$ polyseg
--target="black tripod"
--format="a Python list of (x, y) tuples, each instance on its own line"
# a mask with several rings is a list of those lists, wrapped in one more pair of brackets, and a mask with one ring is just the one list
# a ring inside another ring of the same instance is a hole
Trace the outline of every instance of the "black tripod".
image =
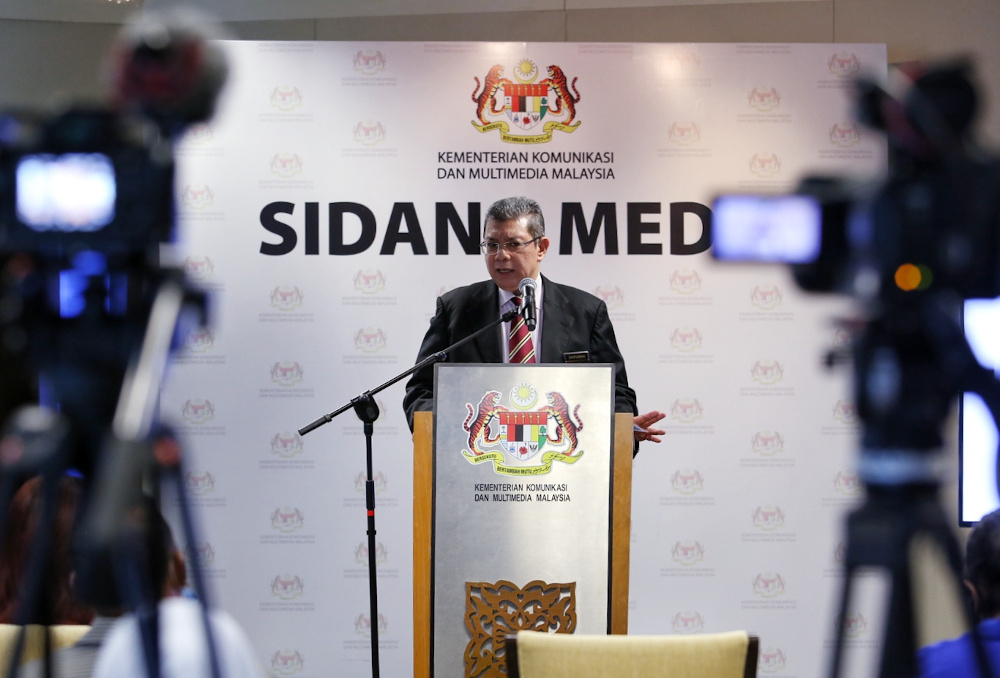
[[(919, 675), (911, 551), (915, 539), (926, 538), (940, 550), (949, 568), (956, 597), (963, 600), (962, 555), (946, 515), (939, 502), (941, 431), (950, 406), (961, 391), (979, 392), (996, 418), (1000, 399), (1000, 389), (992, 373), (978, 364), (953, 316), (932, 304), (901, 304), (867, 322), (854, 344), (855, 386), (859, 414), (864, 424), (859, 473), (866, 486), (866, 502), (848, 515), (844, 581), (838, 612), (838, 633), (830, 676), (837, 678), (841, 671), (848, 611), (854, 578), (862, 567), (884, 568), (890, 579), (883, 650), (878, 675), (882, 678), (909, 678)], [(980, 678), (1000, 675), (993, 671), (970, 610), (964, 605)]]
[[(85, 464), (94, 471), (86, 487), (85, 502), (73, 543), (76, 583), (88, 600), (110, 608), (124, 605), (134, 610), (138, 622), (147, 675), (152, 678), (160, 676), (158, 606), (161, 592), (149, 574), (150, 555), (148, 523), (135, 519), (145, 481), (166, 478), (177, 490), (185, 541), (196, 544), (194, 521), (184, 494), (179, 446), (170, 434), (157, 430), (155, 412), (173, 338), (180, 316), (190, 311), (203, 317), (205, 296), (188, 288), (180, 270), (141, 270), (151, 292), (147, 302), (138, 302), (124, 323), (115, 323), (96, 314), (89, 326), (65, 326), (59, 318), (35, 305), (24, 323), (29, 335), (37, 338), (39, 373), (53, 372), (62, 413), (33, 406), (16, 413), (0, 446), (17, 454), (0, 454), (0, 532), (7, 523), (7, 508), (19, 478), (37, 474), (43, 477), (41, 508), (18, 612), (22, 625), (41, 617), (47, 625), (45, 587), (60, 476), (71, 466)], [(218, 678), (221, 674), (208, 613), (208, 595), (196, 553), (188, 560), (195, 585), (199, 593), (211, 674)], [(106, 344), (129, 349), (97, 377), (86, 368), (101, 361)], [(22, 630), (6, 674), (14, 676), (25, 641)], [(89, 404), (82, 394), (68, 391), (83, 382), (86, 394), (97, 395)], [(96, 295), (88, 303), (101, 305)]]

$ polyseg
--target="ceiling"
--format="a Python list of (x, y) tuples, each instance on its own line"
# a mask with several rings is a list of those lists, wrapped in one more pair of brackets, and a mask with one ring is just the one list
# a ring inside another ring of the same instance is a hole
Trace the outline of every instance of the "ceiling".
[[(121, 23), (128, 20), (139, 8), (166, 9), (180, 6), (196, 8), (220, 21), (246, 21), (444, 14), (529, 11), (535, 12), (605, 9), (613, 8), (750, 3), (761, 2), (766, 0), (492, 0), (488, 3), (479, 3), (468, 0), (1, 0), (0, 5), (0, 19), (104, 23)], [(814, 2), (820, 0), (776, 0), (787, 2)]]

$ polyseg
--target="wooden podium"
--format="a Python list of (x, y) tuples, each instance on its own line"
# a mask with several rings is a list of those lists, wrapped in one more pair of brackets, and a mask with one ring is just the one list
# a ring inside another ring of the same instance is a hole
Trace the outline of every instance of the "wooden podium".
[[(414, 469), (413, 545), (414, 551), (413, 571), (414, 603), (414, 675), (418, 678), (431, 678), (433, 658), (432, 653), (434, 628), (434, 543), (435, 537), (434, 506), (436, 487), (434, 417), (431, 412), (416, 412), (414, 418)], [(610, 521), (608, 572), (610, 589), (608, 598), (607, 631), (614, 634), (627, 634), (632, 455), (633, 456), (632, 414), (613, 414), (611, 437)], [(494, 638), (491, 652), (503, 657), (502, 638)], [(504, 670), (492, 669), (476, 674), (485, 677), (504, 674)], [(573, 632), (571, 628), (555, 630), (557, 632)], [(551, 528), (558, 531), (559, 524)]]

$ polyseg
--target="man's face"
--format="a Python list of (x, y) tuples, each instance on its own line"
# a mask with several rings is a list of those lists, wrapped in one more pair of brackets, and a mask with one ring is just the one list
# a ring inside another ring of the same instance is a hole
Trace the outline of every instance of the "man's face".
[(485, 254), (486, 265), (493, 281), (502, 289), (516, 293), (520, 281), (527, 277), (536, 278), (540, 268), (540, 264), (547, 251), (549, 240), (544, 236), (537, 241), (521, 248), (515, 252), (508, 251), (503, 245), (510, 242), (519, 242), (524, 243), (531, 241), (533, 237), (527, 227), (527, 215), (515, 219), (504, 221), (491, 221), (486, 227), (483, 240), (488, 243), (495, 242), (502, 245), (496, 254)]

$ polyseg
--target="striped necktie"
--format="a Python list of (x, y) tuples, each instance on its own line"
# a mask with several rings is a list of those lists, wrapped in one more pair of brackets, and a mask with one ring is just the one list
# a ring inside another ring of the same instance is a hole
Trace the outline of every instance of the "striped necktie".
[[(513, 364), (516, 363), (535, 363), (535, 352), (530, 332), (525, 323), (523, 316), (518, 315), (511, 322), (511, 327), (509, 341), (509, 362)], [(521, 297), (514, 297), (513, 300), (520, 308), (521, 301)]]

